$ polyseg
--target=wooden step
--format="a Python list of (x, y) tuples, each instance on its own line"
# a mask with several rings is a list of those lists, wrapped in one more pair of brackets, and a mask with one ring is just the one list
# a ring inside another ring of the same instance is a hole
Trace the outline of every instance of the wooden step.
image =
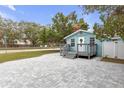
[(63, 57), (72, 59), (76, 58), (76, 54), (67, 54)]

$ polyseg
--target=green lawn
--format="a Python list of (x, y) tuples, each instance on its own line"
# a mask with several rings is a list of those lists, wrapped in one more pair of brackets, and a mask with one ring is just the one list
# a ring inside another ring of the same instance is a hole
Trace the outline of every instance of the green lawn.
[(58, 50), (48, 50), (44, 51), (40, 51), (26, 52), (12, 53), (4, 54), (0, 54), (0, 63), (4, 62), (9, 61), (20, 59), (28, 58), (40, 56), (46, 54), (51, 53), (58, 52)]
[(35, 49), (44, 49), (55, 48), (59, 48), (57, 47), (45, 47), (47, 48), (43, 47), (42, 48), (40, 47), (14, 47), (10, 48), (0, 48), (0, 50), (22, 50)]

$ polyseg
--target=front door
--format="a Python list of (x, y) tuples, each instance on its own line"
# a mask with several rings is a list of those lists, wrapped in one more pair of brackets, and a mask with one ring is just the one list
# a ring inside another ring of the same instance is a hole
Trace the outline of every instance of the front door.
[[(85, 50), (85, 46), (83, 45), (78, 45), (78, 51), (80, 52), (84, 52)], [(84, 44), (84, 37), (79, 37), (78, 40), (78, 44)]]

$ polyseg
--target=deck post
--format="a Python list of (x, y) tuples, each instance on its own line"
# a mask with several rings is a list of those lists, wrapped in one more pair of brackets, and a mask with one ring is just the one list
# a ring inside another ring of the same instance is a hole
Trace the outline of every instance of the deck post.
[(60, 49), (60, 56), (62, 56), (62, 49), (61, 44), (59, 45)]
[(61, 44), (59, 45), (60, 49), (60, 56), (62, 56), (62, 51)]
[(86, 45), (88, 46), (88, 59), (90, 59), (90, 44)]
[(79, 57), (78, 52), (78, 43), (77, 46), (77, 59)]

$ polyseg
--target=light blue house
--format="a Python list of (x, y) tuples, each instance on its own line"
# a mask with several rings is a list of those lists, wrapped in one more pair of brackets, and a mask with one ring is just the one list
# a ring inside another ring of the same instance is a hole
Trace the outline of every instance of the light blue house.
[(90, 32), (83, 30), (79, 29), (81, 30), (78, 30), (69, 35), (64, 38), (64, 39), (66, 43), (64, 46), (65, 47), (61, 47), (60, 52), (60, 54), (64, 56), (64, 57), (73, 58), (80, 56), (87, 56), (89, 58), (93, 56), (102, 56), (102, 43), (98, 40), (96, 39), (94, 34)]

